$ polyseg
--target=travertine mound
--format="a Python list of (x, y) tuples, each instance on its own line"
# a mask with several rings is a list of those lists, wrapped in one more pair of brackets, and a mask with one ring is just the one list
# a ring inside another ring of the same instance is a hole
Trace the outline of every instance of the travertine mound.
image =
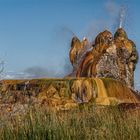
[(84, 38), (81, 42), (77, 37), (73, 37), (71, 44), (70, 54), (70, 60), (73, 67), (73, 72), (67, 76), (70, 78), (56, 79), (16, 80), (5, 80), (1, 81), (0, 86), (0, 105), (7, 104), (27, 104), (46, 105), (46, 108), (54, 108), (60, 110), (65, 110), (77, 107), (81, 104), (87, 103), (97, 105), (120, 105), (124, 104), (135, 105), (140, 103), (140, 98), (138, 94), (133, 90), (134, 86), (134, 73), (136, 65), (138, 61), (138, 54), (134, 42), (129, 39), (123, 28), (119, 28), (113, 37), (112, 33), (106, 30), (100, 33), (95, 39), (94, 43), (89, 43), (88, 39)]
[[(70, 76), (81, 77), (108, 78), (112, 78), (120, 81), (127, 85), (128, 87), (133, 88), (134, 88), (134, 73), (136, 65), (138, 61), (138, 53), (136, 49), (136, 47), (133, 41), (129, 39), (128, 39), (127, 35), (124, 29), (120, 28), (115, 32), (114, 37), (113, 37), (112, 33), (106, 30), (100, 33), (99, 34), (95, 39), (94, 44), (92, 44), (92, 50), (86, 49), (86, 51), (82, 51), (84, 47), (80, 47), (78, 46), (82, 46), (79, 39), (75, 38), (73, 38), (71, 46), (72, 46), (71, 50), (70, 51), (70, 60), (72, 60), (71, 58), (74, 54), (74, 61), (71, 61), (73, 66), (74, 64), (75, 66), (73, 72)], [(87, 44), (91, 49), (91, 45), (88, 44)]]
[(107, 78), (70, 78), (66, 79), (48, 79), (26, 80), (7, 80), (1, 81), (0, 92), (0, 97), (1, 95), (0, 102), (2, 104), (13, 104), (17, 103), (26, 104), (32, 103), (30, 104), (46, 104), (48, 108), (51, 107), (51, 108), (60, 109), (69, 109), (74, 107), (78, 107), (79, 104), (88, 103), (99, 105), (117, 105), (125, 103), (130, 104), (138, 104), (140, 103), (140, 99), (138, 95), (132, 90), (119, 81)]

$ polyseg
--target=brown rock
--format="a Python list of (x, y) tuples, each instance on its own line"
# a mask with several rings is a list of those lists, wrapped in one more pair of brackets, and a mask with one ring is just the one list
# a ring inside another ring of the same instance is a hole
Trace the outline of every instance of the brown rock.
[(96, 37), (95, 42), (93, 49), (89, 52), (87, 52), (87, 53), (83, 59), (83, 60), (78, 68), (76, 76), (79, 77), (96, 77), (97, 71), (96, 66), (98, 63), (101, 57), (112, 44), (113, 42), (112, 38), (113, 38), (112, 34), (108, 31), (107, 30), (103, 32), (102, 32)]
[[(109, 31), (105, 30), (104, 32), (99, 33), (95, 39), (95, 43), (92, 50), (85, 53), (81, 59), (80, 63), (77, 66), (76, 70), (74, 70), (76, 74), (76, 77), (96, 77), (113, 78), (117, 80), (119, 80), (124, 83), (130, 88), (134, 88), (134, 72), (136, 65), (138, 61), (138, 53), (135, 46), (134, 42), (129, 39), (124, 29), (120, 28), (116, 31), (116, 32), (114, 36), (114, 40), (112, 35)], [(72, 42), (72, 46), (73, 44), (72, 50), (79, 50), (79, 56), (82, 49), (82, 47), (77, 48), (79, 47), (76, 46), (81, 45), (79, 39), (77, 44), (74, 38)], [(75, 61), (79, 60), (75, 57)], [(71, 76), (75, 76), (73, 75), (68, 75)]]
[(48, 88), (40, 93), (39, 94), (39, 98), (43, 96), (45, 96), (49, 98), (53, 96), (53, 95), (57, 93), (57, 91), (51, 84)]
[(79, 65), (84, 55), (88, 50), (88, 49), (92, 48), (91, 47), (88, 40), (85, 38), (81, 41), (76, 37), (73, 37), (72, 41), (71, 42), (71, 47), (69, 55), (71, 63), (73, 67), (73, 74), (69, 74), (71, 75), (75, 75), (75, 73), (74, 73), (77, 68)]

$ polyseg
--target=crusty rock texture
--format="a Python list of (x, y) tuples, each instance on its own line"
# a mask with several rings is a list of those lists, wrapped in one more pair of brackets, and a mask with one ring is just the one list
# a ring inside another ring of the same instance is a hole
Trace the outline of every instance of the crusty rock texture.
[[(136, 65), (138, 61), (138, 53), (136, 49), (136, 46), (132, 40), (128, 39), (128, 37), (124, 29), (120, 28), (115, 32), (114, 37), (113, 37), (112, 33), (106, 30), (103, 32), (99, 33), (95, 39), (93, 46), (92, 44), (93, 48), (90, 50), (86, 51), (85, 55), (83, 50), (83, 53), (82, 51), (83, 49), (80, 50), (80, 48), (77, 50), (81, 53), (75, 53), (75, 62), (76, 62), (81, 58), (80, 62), (79, 62), (77, 66), (73, 69), (77, 71), (73, 74), (73, 76), (80, 77), (96, 77), (112, 78), (120, 81), (127, 85), (128, 87), (133, 88), (134, 88), (134, 73)], [(72, 56), (72, 50), (76, 49), (77, 42), (76, 42), (72, 40), (72, 48), (70, 51), (70, 56)]]
[(79, 66), (79, 65), (83, 59), (84, 55), (88, 52), (87, 51), (91, 49), (92, 47), (89, 42), (87, 38), (84, 38), (81, 42), (77, 37), (73, 37), (71, 43), (71, 48), (69, 53), (70, 61), (73, 67), (73, 72), (68, 76), (75, 76), (76, 74), (77, 69)]
[(121, 28), (119, 28), (116, 32), (114, 36), (114, 42), (116, 46), (117, 50), (117, 59), (119, 71), (119, 77), (120, 81), (122, 81), (128, 86), (133, 88), (134, 86), (134, 73), (136, 65), (138, 61), (138, 53), (136, 49), (136, 46), (132, 40), (128, 39), (126, 32)]
[(44, 106), (44, 105), (49, 109), (64, 110), (68, 110), (77, 107), (81, 104), (86, 104), (107, 105), (111, 105), (132, 104), (139, 104), (140, 102), (140, 97), (134, 91), (130, 89), (122, 83), (116, 80), (109, 78), (66, 78), (64, 79), (47, 79), (25, 80), (7, 80), (1, 81), (0, 86), (0, 106), (3, 106), (4, 104), (9, 106), (9, 107), (14, 105), (12, 104), (19, 105), (35, 105)]

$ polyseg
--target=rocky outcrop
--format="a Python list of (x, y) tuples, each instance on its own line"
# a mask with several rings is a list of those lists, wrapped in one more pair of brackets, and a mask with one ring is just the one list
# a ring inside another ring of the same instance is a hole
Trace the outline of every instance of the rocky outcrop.
[(132, 90), (126, 87), (125, 85), (118, 81), (112, 79), (106, 78), (78, 78), (80, 79), (74, 78), (69, 78), (65, 79), (50, 79), (26, 80), (14, 80), (10, 81), (10, 80), (1, 81), (0, 90), (0, 104), (6, 104), (13, 105), (11, 104), (40, 105), (44, 105), (48, 108), (60, 110), (67, 110), (72, 108), (77, 107), (81, 104), (88, 103), (88, 104), (105, 105), (109, 105), (130, 104), (138, 104), (140, 103), (140, 99), (138, 95)]
[(136, 49), (136, 46), (132, 40), (128, 39), (126, 32), (121, 28), (117, 30), (114, 36), (114, 42), (116, 46), (117, 50), (117, 59), (119, 71), (119, 76), (120, 74), (119, 78), (121, 82), (122, 81), (128, 86), (133, 88), (134, 86), (134, 73), (136, 65), (138, 61), (138, 53)]
[[(75, 75), (73, 76), (80, 77), (96, 77), (102, 78), (100, 77), (108, 78), (112, 78), (120, 81), (130, 88), (134, 88), (134, 73), (136, 65), (138, 61), (138, 53), (135, 46), (134, 42), (129, 39), (128, 38), (126, 33), (123, 28), (119, 28), (116, 32), (113, 37), (112, 33), (106, 30), (105, 31), (100, 33), (95, 39), (92, 50), (88, 51), (84, 54), (80, 54), (82, 59), (78, 65), (77, 64)], [(75, 44), (74, 41), (73, 44)], [(71, 50), (70, 53), (71, 55)]]
[(96, 37), (95, 42), (95, 44), (92, 50), (86, 53), (85, 56), (84, 56), (82, 61), (78, 67), (77, 70), (76, 76), (79, 77), (96, 77), (97, 73), (96, 65), (97, 65), (100, 59), (109, 47), (111, 47), (112, 43), (112, 35), (109, 31), (105, 31), (101, 33)]
[(89, 42), (87, 38), (84, 38), (81, 42), (77, 37), (73, 37), (71, 43), (71, 48), (69, 53), (70, 61), (73, 67), (73, 72), (68, 76), (75, 76), (77, 69), (79, 66), (79, 65), (83, 59), (83, 58), (87, 51), (91, 49), (92, 47)]

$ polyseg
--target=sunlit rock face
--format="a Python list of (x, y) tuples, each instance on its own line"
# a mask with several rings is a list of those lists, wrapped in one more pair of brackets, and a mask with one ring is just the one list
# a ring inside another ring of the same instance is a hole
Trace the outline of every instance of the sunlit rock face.
[(83, 57), (87, 51), (91, 48), (91, 44), (90, 46), (88, 39), (84, 37), (84, 38), (81, 42), (77, 37), (73, 37), (71, 43), (71, 48), (69, 53), (70, 61), (73, 67), (73, 72), (69, 75), (75, 76), (75, 73), (81, 62), (83, 58)]
[(93, 45), (93, 49), (89, 52), (86, 54), (77, 71), (77, 77), (97, 77), (98, 73), (100, 73), (99, 70), (100, 69), (98, 65), (98, 63), (99, 63), (101, 59), (108, 50), (108, 53), (115, 53), (115, 48), (113, 42), (113, 36), (110, 31), (105, 30), (107, 31), (102, 32), (97, 36), (95, 40), (95, 44)]
[[(5, 104), (6, 104), (12, 107), (15, 104), (20, 107), (19, 105), (32, 105), (36, 106), (37, 105), (41, 106), (45, 105), (45, 108), (51, 109), (62, 110), (68, 110), (77, 107), (77, 109), (82, 102), (82, 104), (86, 103), (100, 105), (109, 105), (114, 106), (124, 104), (133, 104), (135, 105), (140, 103), (140, 98), (136, 93), (136, 92), (129, 88), (124, 84), (116, 80), (109, 78), (67, 78), (63, 79), (45, 79), (23, 80), (4, 80), (0, 82), (0, 105)], [(12, 108), (11, 111), (12, 113)]]
[[(74, 54), (75, 61), (71, 61), (79, 64), (76, 67), (76, 77), (97, 77), (112, 78), (120, 81), (127, 85), (128, 87), (133, 88), (134, 86), (134, 72), (136, 65), (138, 61), (138, 53), (135, 46), (134, 42), (129, 39), (128, 38), (127, 34), (124, 29), (120, 28), (115, 32), (114, 37), (113, 37), (112, 33), (106, 30), (98, 34), (96, 38), (95, 39), (92, 50), (86, 51), (85, 55), (84, 53), (84, 49), (82, 48), (84, 45), (81, 47), (77, 47), (80, 42), (80, 40), (78, 44), (73, 38), (72, 43), (72, 48), (70, 52), (71, 56)], [(71, 52), (76, 49), (75, 53)], [(84, 54), (82, 58), (80, 54)], [(81, 58), (80, 62), (78, 59)], [(76, 53), (77, 49), (79, 51)]]

